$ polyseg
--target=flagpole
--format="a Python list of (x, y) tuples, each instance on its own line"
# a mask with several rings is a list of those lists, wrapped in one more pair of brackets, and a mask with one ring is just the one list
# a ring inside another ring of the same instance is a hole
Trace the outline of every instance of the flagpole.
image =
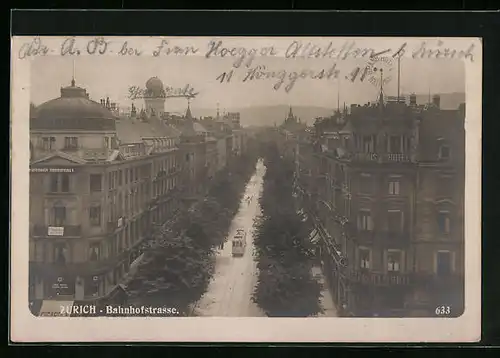
[(401, 55), (399, 55), (398, 58), (398, 74), (397, 91), (397, 101), (399, 104), (400, 100), (400, 63)]

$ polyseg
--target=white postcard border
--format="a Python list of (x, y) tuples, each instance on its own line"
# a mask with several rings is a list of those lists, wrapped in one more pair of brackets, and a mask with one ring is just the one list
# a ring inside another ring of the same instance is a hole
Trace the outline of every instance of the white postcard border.
[[(467, 41), (476, 43), (475, 62), (466, 62), (466, 162), (465, 223), (465, 298), (466, 308), (464, 314), (457, 318), (217, 318), (205, 317), (183, 318), (37, 318), (30, 313), (28, 306), (28, 284), (29, 238), (28, 227), (29, 183), (29, 111), (30, 61), (16, 59), (23, 38), (17, 37), (12, 41), (11, 104), (11, 161), (12, 169), (11, 262), (11, 318), (11, 339), (16, 342), (196, 342), (218, 341), (223, 342), (456, 342), (479, 341), (481, 332), (481, 155), (482, 101), (482, 44), (480, 39), (474, 38), (452, 39), (458, 42)], [(285, 42), (288, 38), (246, 38), (245, 44), (255, 41)], [(206, 41), (206, 38), (191, 38), (200, 41)], [(385, 42), (396, 38), (384, 38)], [(408, 41), (418, 41), (408, 37)], [(189, 41), (183, 38), (176, 41)]]

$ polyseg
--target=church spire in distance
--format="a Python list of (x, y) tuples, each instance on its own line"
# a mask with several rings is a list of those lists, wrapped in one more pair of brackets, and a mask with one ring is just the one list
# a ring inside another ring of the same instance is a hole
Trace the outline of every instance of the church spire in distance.
[(185, 116), (187, 120), (188, 119), (192, 119), (192, 114), (190, 108), (190, 99), (188, 99), (188, 105)]
[(71, 84), (72, 87), (75, 87), (75, 59), (73, 59), (73, 70)]

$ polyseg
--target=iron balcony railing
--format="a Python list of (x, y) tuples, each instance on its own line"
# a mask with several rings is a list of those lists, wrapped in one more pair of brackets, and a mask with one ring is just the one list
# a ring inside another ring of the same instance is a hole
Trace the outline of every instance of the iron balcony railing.
[(411, 274), (407, 273), (395, 272), (385, 272), (387, 273), (372, 272), (366, 269), (360, 269), (358, 270), (351, 270), (348, 277), (352, 283), (356, 283), (377, 286), (393, 286), (410, 285), (412, 281), (411, 278)]

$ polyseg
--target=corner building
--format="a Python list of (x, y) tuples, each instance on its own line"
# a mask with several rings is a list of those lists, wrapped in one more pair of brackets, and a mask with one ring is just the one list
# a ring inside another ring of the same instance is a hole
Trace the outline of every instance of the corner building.
[(41, 104), (33, 112), (30, 119), (30, 206), (29, 210), (30, 232), (29, 298), (32, 303), (41, 300), (83, 300), (96, 301), (112, 297), (119, 289), (121, 282), (141, 254), (141, 243), (148, 238), (153, 227), (168, 220), (178, 207), (177, 188), (181, 171), (181, 159), (179, 155), (180, 134), (154, 115), (148, 116), (145, 112), (137, 113), (134, 106), (130, 114), (123, 116), (107, 101), (96, 102), (90, 99), (86, 90), (77, 86), (73, 80), (70, 86), (62, 88), (60, 97)]
[(321, 238), (318, 248), (329, 285), (340, 312), (345, 315), (364, 316), (434, 316), (437, 306), (450, 306), (452, 316), (461, 315), (464, 305), (464, 221), (465, 157), (464, 104), (454, 110), (440, 109), (440, 97), (436, 94), (427, 106), (416, 105), (416, 96), (410, 95), (409, 104), (384, 101), (382, 93), (378, 102), (361, 106), (352, 104), (350, 110), (338, 111), (331, 117), (318, 120), (315, 125), (315, 134), (305, 137), (295, 144), (298, 183), (302, 203), (314, 219), (317, 233)]

